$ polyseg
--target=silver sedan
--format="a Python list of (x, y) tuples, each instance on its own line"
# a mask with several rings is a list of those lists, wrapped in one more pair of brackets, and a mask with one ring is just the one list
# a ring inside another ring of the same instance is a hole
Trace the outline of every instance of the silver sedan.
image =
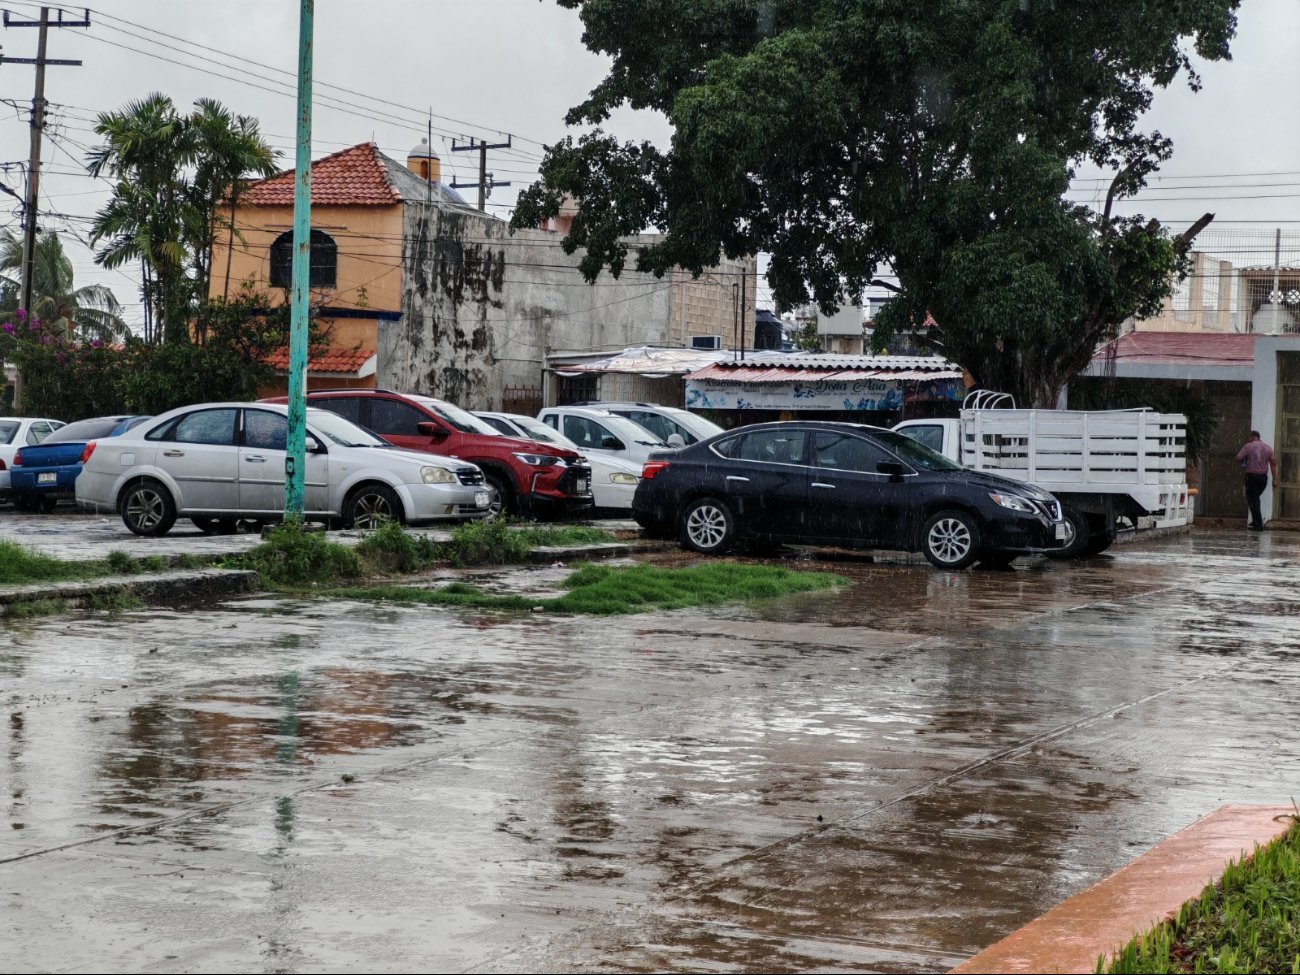
[[(75, 489), (78, 506), (101, 512), (119, 512), (128, 528), (137, 535), (165, 535), (179, 516), (188, 517), (204, 531), (219, 531), (242, 519), (272, 520), (283, 515), (288, 406), (276, 404), (216, 403), (186, 407), (163, 414), (119, 437), (88, 443)], [(488, 512), (490, 496), (481, 469), (465, 461), (400, 450), (328, 410), (307, 409), (306, 519), (370, 528), (387, 519), (408, 523), (484, 517)]]

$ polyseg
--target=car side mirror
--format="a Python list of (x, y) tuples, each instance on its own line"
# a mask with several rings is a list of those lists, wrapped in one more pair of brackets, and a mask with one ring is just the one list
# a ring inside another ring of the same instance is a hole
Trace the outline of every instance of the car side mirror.
[(324, 453), (324, 446), (313, 436), (307, 435), (305, 439), (305, 451), (308, 453)]
[(612, 450), (619, 450), (624, 449), (624, 444), (617, 438), (611, 435), (606, 435), (601, 438), (600, 444), (601, 449)]
[(877, 463), (877, 469), (878, 473), (889, 475), (891, 480), (901, 480), (907, 469), (902, 463), (895, 461), (882, 461)]
[(447, 435), (445, 430), (438, 424), (432, 421), (425, 421), (417, 423), (417, 429), (420, 434), (430, 437), (433, 440), (440, 440), (445, 439)]
[(668, 436), (666, 443), (671, 447), (676, 448), (680, 448), (685, 446), (685, 441), (680, 433), (674, 433)]

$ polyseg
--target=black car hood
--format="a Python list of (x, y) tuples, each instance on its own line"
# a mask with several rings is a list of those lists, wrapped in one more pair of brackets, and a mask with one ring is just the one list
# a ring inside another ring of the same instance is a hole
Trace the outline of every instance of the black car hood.
[(960, 470), (929, 472), (934, 476), (961, 481), (970, 486), (986, 488), (991, 491), (1013, 493), (1028, 497), (1045, 496), (1051, 498), (1050, 493), (1027, 482), (981, 471), (964, 469)]

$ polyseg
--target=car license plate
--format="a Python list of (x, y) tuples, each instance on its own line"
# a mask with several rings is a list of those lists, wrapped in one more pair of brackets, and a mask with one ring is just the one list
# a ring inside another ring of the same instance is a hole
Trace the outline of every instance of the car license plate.
[(475, 505), (478, 507), (488, 507), (490, 498), (488, 492), (476, 492), (475, 497)]
[(585, 479), (578, 479), (576, 482), (576, 493), (580, 495), (587, 494), (589, 491), (589, 482)]
[(1059, 523), (1055, 525), (1055, 539), (1062, 541), (1066, 539), (1066, 527), (1065, 523)]
[(50, 484), (57, 483), (58, 476), (56, 472), (42, 472), (37, 474), (37, 484)]

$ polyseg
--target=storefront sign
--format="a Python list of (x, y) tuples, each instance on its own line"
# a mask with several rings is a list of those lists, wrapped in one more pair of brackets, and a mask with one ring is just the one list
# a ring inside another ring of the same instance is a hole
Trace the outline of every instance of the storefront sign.
[(869, 379), (838, 381), (795, 381), (772, 383), (734, 383), (709, 379), (693, 380), (686, 381), (686, 408), (691, 409), (751, 409), (816, 411), (878, 411), (899, 409), (903, 402), (902, 383), (896, 380)]

